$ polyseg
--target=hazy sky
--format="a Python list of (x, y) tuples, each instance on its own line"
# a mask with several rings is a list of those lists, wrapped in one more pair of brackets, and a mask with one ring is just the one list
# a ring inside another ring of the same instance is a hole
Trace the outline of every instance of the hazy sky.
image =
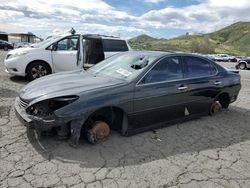
[(32, 32), (38, 36), (45, 37), (51, 33), (64, 32), (74, 27), (77, 32), (82, 33), (94, 33), (119, 36), (125, 38), (129, 38), (143, 33), (151, 35), (155, 37), (170, 38), (189, 32), (200, 32), (204, 33), (214, 31), (237, 21), (250, 21), (250, 4), (248, 0), (157, 0), (1, 0), (0, 7), (0, 31), (11, 32)]

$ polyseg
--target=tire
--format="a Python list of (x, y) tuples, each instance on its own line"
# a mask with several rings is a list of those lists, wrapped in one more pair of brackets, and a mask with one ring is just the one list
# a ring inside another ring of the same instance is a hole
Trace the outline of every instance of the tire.
[(238, 63), (240, 64), (238, 65), (239, 69), (244, 70), (247, 68), (245, 63), (244, 62), (240, 62), (242, 63)]
[(4, 47), (4, 51), (8, 51), (8, 47)]
[(41, 77), (45, 76), (49, 74), (51, 74), (51, 70), (49, 66), (45, 63), (40, 61), (35, 61), (37, 62), (34, 62), (28, 65), (27, 69), (26, 70), (27, 76), (29, 80), (34, 80)]

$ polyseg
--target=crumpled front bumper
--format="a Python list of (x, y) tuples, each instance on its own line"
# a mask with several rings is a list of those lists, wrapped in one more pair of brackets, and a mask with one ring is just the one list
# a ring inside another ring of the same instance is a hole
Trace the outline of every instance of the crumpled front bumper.
[(48, 118), (43, 118), (37, 117), (27, 114), (25, 110), (20, 104), (19, 100), (20, 100), (18, 96), (15, 101), (15, 112), (17, 117), (22, 124), (28, 128), (32, 129), (34, 128), (38, 130), (48, 130), (54, 127), (60, 126), (67, 123), (63, 120), (58, 118), (54, 115), (53, 115)]

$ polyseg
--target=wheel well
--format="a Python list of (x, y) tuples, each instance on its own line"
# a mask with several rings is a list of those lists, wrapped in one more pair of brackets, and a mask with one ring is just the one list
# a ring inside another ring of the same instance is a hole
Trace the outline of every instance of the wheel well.
[(228, 93), (222, 93), (217, 97), (219, 98), (217, 98), (220, 103), (223, 109), (224, 108), (228, 108), (228, 107), (230, 103), (230, 97)]
[(37, 62), (41, 62), (46, 64), (49, 68), (50, 69), (50, 73), (52, 73), (52, 71), (51, 67), (46, 61), (42, 60), (33, 60), (35, 61), (31, 61), (26, 67), (25, 72), (27, 74), (28, 67), (33, 63)]
[(240, 61), (239, 64), (244, 63), (247, 67), (247, 62), (245, 61)]
[(98, 120), (101, 120), (106, 122), (110, 127), (110, 128), (119, 132), (122, 132), (124, 120), (123, 122), (124, 117), (126, 117), (126, 113), (121, 109), (117, 107), (109, 106), (111, 107), (105, 107), (97, 110), (90, 115), (85, 122), (83, 128), (85, 129), (89, 129), (93, 123), (94, 122)]

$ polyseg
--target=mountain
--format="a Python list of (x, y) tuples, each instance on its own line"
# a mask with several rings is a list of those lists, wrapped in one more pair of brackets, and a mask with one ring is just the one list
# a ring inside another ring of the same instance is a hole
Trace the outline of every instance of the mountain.
[(140, 41), (152, 41), (157, 40), (157, 39), (145, 34), (141, 34), (143, 35), (140, 35), (136, 37), (131, 39), (131, 40)]
[(137, 37), (130, 39), (129, 42), (132, 48), (136, 49), (159, 50), (165, 51), (167, 50), (184, 51), (188, 52), (209, 53), (225, 53), (234, 55), (245, 56), (250, 55), (250, 22), (238, 22), (233, 24), (215, 32), (204, 34), (185, 35), (170, 39), (157, 39), (147, 35), (141, 35)]

